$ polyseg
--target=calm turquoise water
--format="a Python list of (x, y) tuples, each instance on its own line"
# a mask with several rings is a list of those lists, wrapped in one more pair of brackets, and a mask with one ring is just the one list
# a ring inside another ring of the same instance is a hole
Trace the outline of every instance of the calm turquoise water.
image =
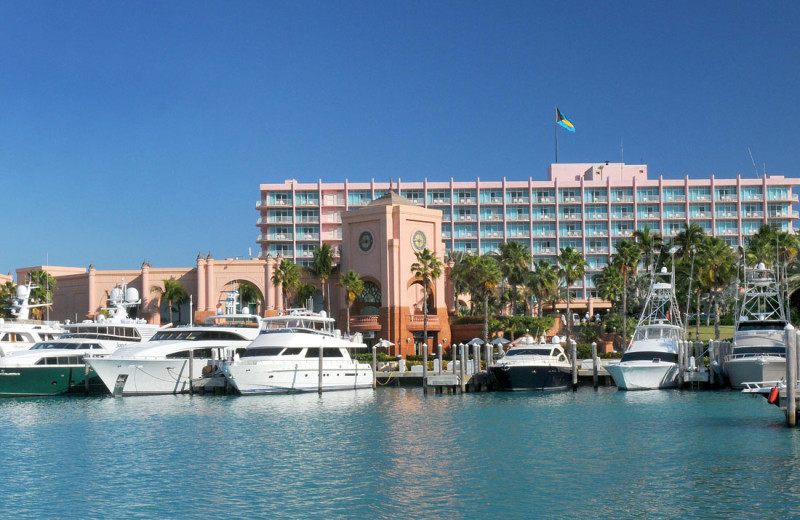
[(779, 409), (733, 392), (620, 392), (612, 388), (550, 394), (495, 393), (423, 396), (420, 390), (389, 388), (367, 391), (281, 396), (225, 397), (178, 396), (95, 398), (8, 399), (0, 401), (0, 465), (3, 469), (1, 517), (52, 518), (548, 518), (789, 518), (800, 513), (800, 432), (786, 428)]

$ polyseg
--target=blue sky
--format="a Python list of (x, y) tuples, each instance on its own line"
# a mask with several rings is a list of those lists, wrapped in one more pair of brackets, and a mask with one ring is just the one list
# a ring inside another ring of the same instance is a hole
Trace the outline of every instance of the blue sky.
[(256, 254), (258, 184), (293, 178), (303, 181), (407, 180), (542, 179), (554, 157), (554, 108), (557, 104), (576, 125), (576, 134), (560, 133), (560, 162), (619, 161), (624, 144), (624, 161), (649, 164), (650, 174), (668, 177), (756, 175), (747, 148), (752, 150), (759, 171), (794, 177), (800, 121), (797, 97), (800, 92), (800, 4), (788, 2), (726, 2), (340, 1), (252, 2), (0, 1), (0, 186), (5, 204), (0, 273), (38, 264), (136, 268), (147, 258), (154, 266), (190, 266), (199, 251), (220, 258)]

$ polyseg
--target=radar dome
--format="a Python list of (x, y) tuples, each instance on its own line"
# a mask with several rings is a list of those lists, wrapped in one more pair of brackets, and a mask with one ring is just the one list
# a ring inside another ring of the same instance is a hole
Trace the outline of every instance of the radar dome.
[(122, 301), (123, 296), (121, 288), (117, 287), (115, 287), (115, 288), (111, 290), (109, 299), (113, 302), (118, 302)]
[(325, 310), (321, 310), (319, 313), (320, 317), (325, 318), (327, 317), (327, 312)]
[(125, 299), (127, 303), (133, 303), (138, 301), (139, 299), (139, 294), (137, 289), (132, 287), (128, 288), (127, 289), (125, 295)]
[(664, 266), (661, 267), (661, 272), (662, 274), (666, 274), (667, 272), (667, 268)]
[(27, 286), (22, 285), (18, 285), (16, 289), (16, 297), (19, 299), (24, 299), (28, 298), (29, 294), (29, 290)]

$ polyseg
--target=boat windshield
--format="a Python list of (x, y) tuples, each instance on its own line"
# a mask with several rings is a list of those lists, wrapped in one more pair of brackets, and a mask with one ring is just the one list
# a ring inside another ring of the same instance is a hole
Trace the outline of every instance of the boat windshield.
[(662, 352), (627, 352), (622, 356), (621, 362), (632, 361), (639, 361), (668, 362), (677, 363), (678, 361), (678, 354)]
[(550, 356), (552, 349), (550, 348), (512, 348), (505, 355), (506, 357), (510, 356), (527, 355)]
[(779, 320), (765, 320), (761, 321), (740, 321), (737, 327), (737, 331), (741, 332), (748, 331), (783, 331), (786, 326), (786, 322)]
[(76, 350), (81, 350), (100, 349), (102, 348), (100, 344), (93, 343), (51, 342), (42, 342), (34, 345), (30, 350), (48, 350), (53, 349)]
[(171, 330), (159, 331), (153, 336), (152, 341), (169, 340), (191, 341), (214, 340), (221, 340), (244, 341), (247, 339), (240, 335), (231, 331), (213, 330), (193, 330), (183, 331), (177, 330)]
[(733, 348), (733, 355), (749, 355), (768, 354), (785, 355), (786, 350), (784, 346), (741, 346)]
[(655, 326), (637, 327), (634, 334), (634, 341), (653, 340), (677, 340), (681, 339), (679, 336), (683, 331), (677, 327)]

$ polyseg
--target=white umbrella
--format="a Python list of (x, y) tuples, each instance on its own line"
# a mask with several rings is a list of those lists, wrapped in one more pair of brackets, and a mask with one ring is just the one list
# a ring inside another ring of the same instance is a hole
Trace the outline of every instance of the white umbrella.
[(503, 337), (498, 337), (491, 341), (491, 343), (496, 346), (499, 345), (503, 345), (510, 342), (510, 340), (506, 339)]
[(469, 345), (483, 345), (484, 343), (485, 342), (481, 339), (476, 337), (477, 338), (474, 338), (467, 343)]
[(382, 348), (387, 348), (391, 346), (394, 346), (394, 343), (390, 341), (383, 339), (381, 339), (376, 345), (377, 347)]

